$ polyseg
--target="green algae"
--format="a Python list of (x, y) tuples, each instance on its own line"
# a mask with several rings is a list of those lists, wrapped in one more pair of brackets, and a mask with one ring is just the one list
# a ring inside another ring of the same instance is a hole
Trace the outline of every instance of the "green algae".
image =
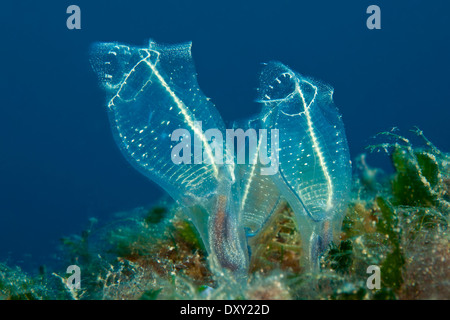
[(401, 228), (399, 228), (398, 215), (390, 203), (385, 199), (377, 196), (376, 201), (381, 211), (381, 215), (377, 224), (377, 231), (387, 236), (392, 249), (387, 255), (381, 266), (381, 273), (383, 286), (396, 289), (400, 288), (400, 287), (403, 282), (402, 274), (405, 262), (405, 261), (400, 243), (401, 239)]
[[(330, 246), (321, 258), (321, 272), (308, 274), (299, 263), (302, 254), (300, 236), (293, 220), (292, 211), (286, 203), (275, 213), (261, 232), (249, 241), (251, 252), (249, 281), (245, 284), (234, 282), (228, 273), (213, 272), (202, 241), (193, 224), (180, 209), (171, 203), (163, 202), (150, 208), (141, 208), (125, 213), (109, 224), (99, 227), (94, 219), (80, 235), (64, 238), (61, 242), (65, 265), (77, 264), (82, 269), (82, 288), (78, 291), (68, 288), (65, 282), (67, 278), (64, 267), (52, 274), (44, 270), (37, 276), (29, 276), (19, 269), (0, 264), (0, 299), (277, 299), (427, 299), (448, 298), (450, 294), (448, 261), (450, 257), (449, 224), (450, 156), (437, 149), (418, 129), (413, 132), (424, 141), (424, 145), (415, 146), (407, 139), (391, 132), (380, 135), (394, 141), (371, 146), (371, 150), (388, 150), (395, 172), (389, 175), (368, 165), (365, 156), (358, 157), (352, 197), (343, 222), (341, 239)], [(367, 287), (367, 268), (372, 265), (380, 266), (381, 288), (372, 290)]]

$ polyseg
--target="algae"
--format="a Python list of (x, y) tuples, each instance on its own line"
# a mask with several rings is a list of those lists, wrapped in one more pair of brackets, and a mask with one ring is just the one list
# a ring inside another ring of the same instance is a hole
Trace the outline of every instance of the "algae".
[[(292, 210), (286, 203), (280, 207), (260, 233), (249, 240), (251, 255), (249, 280), (245, 283), (238, 283), (225, 271), (211, 270), (204, 244), (189, 218), (174, 203), (162, 202), (150, 208), (140, 208), (123, 214), (110, 223), (100, 227), (94, 218), (82, 234), (61, 239), (61, 248), (65, 265), (76, 264), (82, 269), (82, 286), (77, 292), (66, 285), (65, 267), (52, 272), (42, 268), (37, 276), (27, 275), (18, 268), (0, 264), (0, 299), (240, 299), (448, 299), (450, 295), (448, 260), (450, 256), (449, 229), (450, 156), (435, 147), (417, 128), (413, 134), (424, 142), (416, 147), (408, 139), (393, 132), (382, 133), (378, 136), (390, 141), (368, 147), (371, 151), (386, 150), (390, 156), (394, 170), (393, 175), (369, 166), (365, 154), (357, 158), (353, 182), (352, 198), (346, 210), (340, 239), (330, 246), (321, 259), (321, 271), (314, 273), (305, 272), (299, 262), (302, 255), (300, 235), (294, 224)], [(368, 289), (367, 284), (368, 275), (367, 268), (372, 265), (380, 266), (381, 289)]]

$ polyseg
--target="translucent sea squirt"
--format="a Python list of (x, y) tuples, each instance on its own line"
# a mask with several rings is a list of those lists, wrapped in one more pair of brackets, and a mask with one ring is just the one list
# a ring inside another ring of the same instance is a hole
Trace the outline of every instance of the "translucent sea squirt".
[[(258, 100), (263, 106), (261, 113), (247, 121), (234, 123), (235, 129), (259, 131), (259, 140), (251, 142), (257, 147), (248, 153), (248, 162), (236, 164), (234, 150), (226, 152), (225, 161), (218, 162), (216, 156), (217, 144), (224, 150), (224, 139), (216, 139), (205, 133), (210, 130), (222, 135), (227, 131), (220, 115), (214, 106), (199, 88), (191, 55), (191, 43), (163, 46), (151, 41), (147, 47), (136, 47), (115, 43), (97, 43), (91, 49), (91, 62), (107, 94), (107, 104), (111, 125), (116, 141), (127, 160), (138, 170), (166, 190), (186, 212), (196, 226), (208, 251), (213, 270), (220, 273), (226, 269), (238, 279), (245, 279), (248, 273), (249, 257), (247, 238), (259, 233), (280, 204), (287, 201), (294, 211), (296, 222), (301, 235), (306, 267), (310, 270), (318, 270), (318, 257), (340, 230), (344, 210), (350, 190), (351, 170), (348, 148), (341, 118), (332, 100), (332, 88), (320, 82), (301, 76), (280, 63), (275, 62), (267, 64), (262, 71)], [(172, 152), (175, 148), (186, 146), (189, 151), (193, 140), (193, 160)], [(270, 159), (261, 161), (260, 154), (271, 154)], [(270, 163), (271, 175), (266, 174), (265, 162)], [(269, 130), (277, 134), (267, 136)]]
[[(219, 164), (215, 162), (211, 138), (203, 133), (210, 128), (225, 133), (225, 127), (220, 115), (214, 106), (201, 91), (197, 83), (195, 67), (191, 55), (191, 43), (176, 45), (160, 45), (150, 40), (149, 47), (136, 47), (115, 43), (98, 43), (93, 45), (91, 51), (91, 63), (107, 94), (107, 104), (111, 126), (117, 143), (127, 160), (140, 172), (161, 186), (183, 207), (192, 220), (199, 232), (208, 251), (213, 264), (226, 268), (239, 278), (247, 276), (248, 258), (245, 236), (240, 227), (232, 193), (232, 188), (235, 181), (233, 164)], [(174, 141), (190, 143), (193, 139), (200, 142), (200, 150), (194, 150), (194, 161), (189, 164), (180, 164), (179, 159), (173, 159), (171, 151)], [(171, 136), (180, 129), (184, 134)], [(203, 161), (197, 161), (196, 155), (203, 156)]]
[(341, 116), (333, 102), (333, 89), (324, 83), (300, 75), (279, 62), (272, 62), (264, 66), (261, 74), (258, 100), (263, 106), (260, 117), (263, 127), (279, 129), (279, 175), (272, 176), (278, 189), (293, 209), (302, 240), (306, 265), (313, 270), (318, 268), (318, 257), (339, 233), (351, 187), (351, 164), (347, 142)]

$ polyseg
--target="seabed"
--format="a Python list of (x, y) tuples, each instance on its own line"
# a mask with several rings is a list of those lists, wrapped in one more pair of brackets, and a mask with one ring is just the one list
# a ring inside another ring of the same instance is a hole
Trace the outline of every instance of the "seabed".
[[(352, 196), (345, 215), (340, 242), (331, 245), (320, 259), (320, 272), (308, 273), (301, 264), (302, 253), (299, 233), (294, 223), (292, 211), (286, 203), (274, 213), (264, 230), (250, 240), (251, 256), (248, 282), (237, 282), (227, 271), (211, 270), (204, 246), (194, 226), (175, 204), (163, 200), (152, 208), (138, 208), (130, 212), (117, 213), (112, 222), (101, 226), (92, 218), (88, 228), (79, 235), (64, 238), (61, 242), (61, 254), (64, 258), (63, 268), (51, 271), (42, 266), (37, 275), (28, 275), (15, 266), (0, 263), (0, 299), (10, 300), (23, 299), (31, 300), (102, 299), (357, 299), (448, 299), (450, 294), (448, 261), (450, 257), (449, 233), (450, 191), (450, 155), (440, 151), (417, 129), (414, 134), (422, 141), (421, 146), (413, 146), (409, 140), (393, 132), (381, 133), (380, 138), (390, 141), (368, 147), (373, 151), (387, 151), (395, 170), (392, 175), (367, 165), (365, 153), (355, 160)], [(68, 265), (80, 266), (81, 284), (79, 289), (73, 288), (67, 281), (71, 275), (65, 273)], [(378, 289), (367, 284), (374, 283), (370, 266), (379, 267), (380, 282)]]

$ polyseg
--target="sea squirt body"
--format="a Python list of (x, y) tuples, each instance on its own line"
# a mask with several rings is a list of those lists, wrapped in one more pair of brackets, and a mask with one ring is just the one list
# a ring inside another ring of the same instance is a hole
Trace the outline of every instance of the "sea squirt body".
[(312, 268), (317, 268), (319, 255), (339, 233), (351, 187), (351, 163), (342, 118), (333, 102), (333, 89), (324, 83), (298, 74), (279, 62), (272, 62), (264, 66), (261, 74), (258, 100), (263, 106), (260, 118), (265, 128), (277, 128), (279, 132), (279, 174), (273, 178), (281, 193), (288, 202), (294, 211), (306, 255), (306, 262)]
[[(91, 62), (107, 94), (107, 104), (111, 125), (116, 141), (127, 160), (138, 170), (166, 190), (185, 210), (197, 228), (208, 251), (213, 266), (231, 271), (239, 279), (246, 279), (249, 262), (247, 237), (257, 234), (283, 200), (287, 201), (293, 209), (300, 233), (307, 263), (312, 270), (317, 268), (318, 256), (332, 240), (333, 234), (339, 231), (350, 188), (351, 166), (342, 120), (332, 100), (332, 88), (320, 82), (301, 76), (280, 63), (274, 62), (267, 64), (262, 71), (258, 100), (264, 105), (261, 114), (243, 123), (242, 129), (273, 130), (278, 132), (273, 138), (263, 134), (276, 157), (270, 160), (276, 169), (273, 175), (261, 175), (262, 165), (257, 160), (265, 145), (259, 139), (256, 150), (250, 151), (247, 164), (235, 164), (235, 154), (227, 151), (225, 162), (217, 163), (214, 144), (225, 143), (204, 134), (209, 128), (224, 135), (226, 131), (221, 115), (199, 88), (191, 55), (191, 44), (164, 46), (151, 41), (147, 47), (137, 47), (116, 43), (96, 43), (91, 49)], [(194, 141), (192, 162), (187, 163), (174, 156), (171, 150), (174, 142), (188, 146)], [(198, 162), (198, 154), (204, 158)]]
[[(107, 94), (107, 104), (111, 126), (117, 143), (126, 159), (140, 172), (166, 190), (188, 214), (199, 232), (212, 260), (221, 267), (229, 269), (240, 279), (247, 273), (248, 265), (245, 237), (238, 222), (238, 214), (235, 210), (234, 199), (231, 192), (234, 182), (234, 165), (220, 164), (215, 161), (211, 138), (205, 135), (205, 131), (212, 129), (218, 132), (225, 132), (225, 126), (219, 113), (210, 101), (200, 90), (191, 53), (191, 43), (176, 45), (160, 45), (151, 40), (148, 46), (138, 47), (115, 43), (96, 43), (91, 48), (91, 64)], [(188, 163), (182, 163), (171, 153), (174, 143), (193, 145), (193, 160)], [(203, 158), (199, 162), (198, 154)], [(181, 130), (182, 134), (175, 136)]]

